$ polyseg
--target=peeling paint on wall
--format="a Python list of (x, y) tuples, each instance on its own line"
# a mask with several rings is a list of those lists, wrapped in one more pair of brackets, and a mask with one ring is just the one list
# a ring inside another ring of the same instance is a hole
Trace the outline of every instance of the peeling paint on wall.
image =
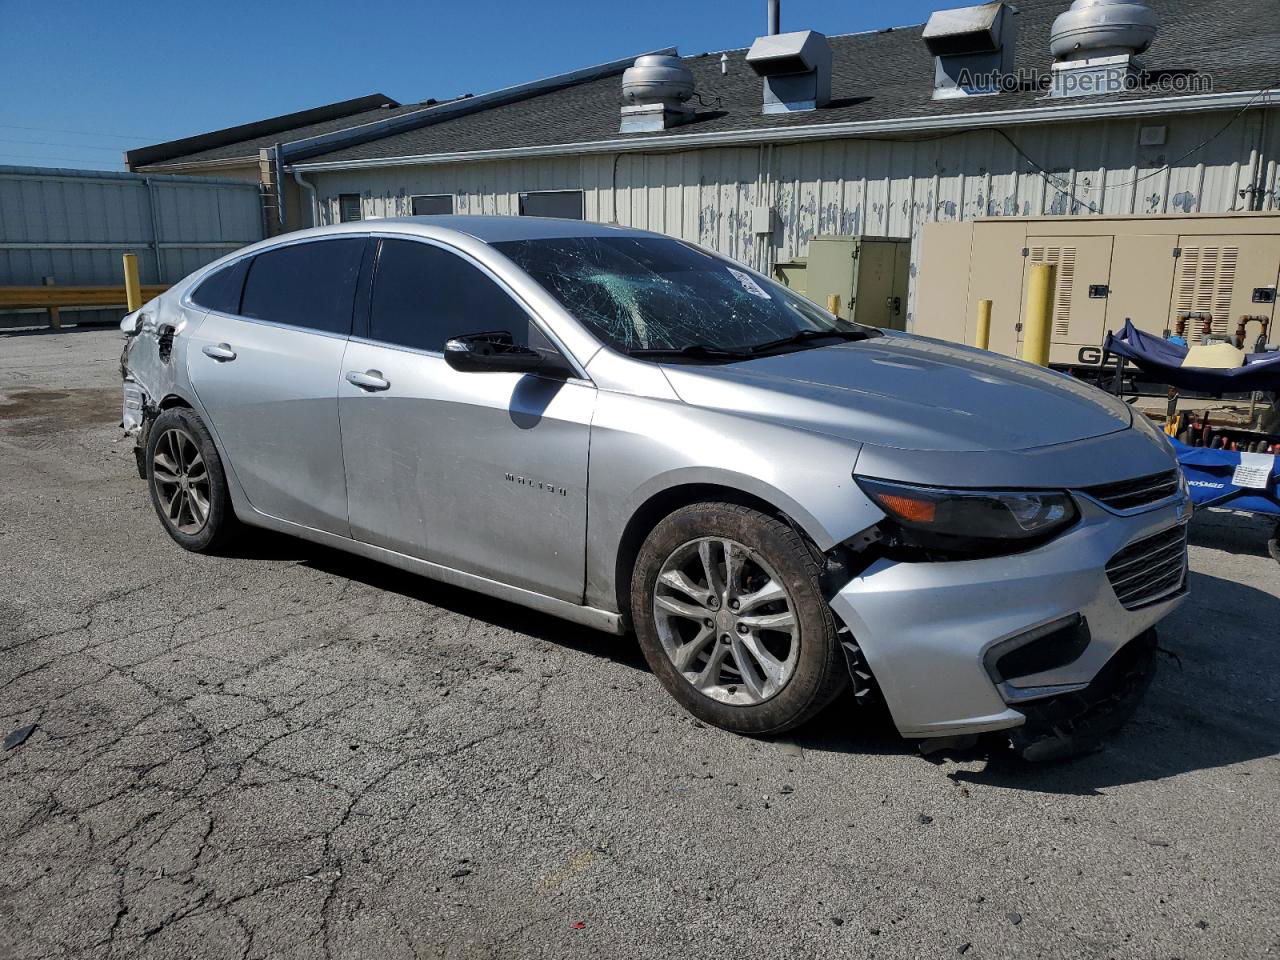
[[(360, 192), (366, 217), (409, 214), (413, 194), (454, 194), (459, 214), (512, 214), (521, 190), (582, 189), (587, 218), (650, 228), (704, 244), (767, 272), (775, 262), (806, 255), (810, 237), (822, 234), (918, 237), (921, 222), (991, 216), (1106, 213), (1221, 212), (1232, 210), (1249, 169), (1275, 170), (1280, 142), (1271, 136), (1267, 155), (1259, 149), (1262, 117), (1280, 110), (1257, 110), (1222, 132), (1222, 118), (1214, 113), (1171, 117), (1170, 143), (1156, 156), (1136, 146), (1141, 118), (1094, 123), (1055, 124), (1011, 129), (1021, 153), (996, 132), (977, 130), (939, 140), (857, 140), (716, 148), (647, 155), (601, 155), (326, 171), (313, 174), (326, 220), (336, 219), (338, 193)], [(761, 201), (773, 206), (776, 226), (771, 235), (754, 234), (750, 209)], [(1260, 201), (1272, 208), (1280, 204), (1275, 177), (1270, 175)], [(1187, 157), (1178, 167), (1165, 168), (1166, 157)], [(1048, 181), (1027, 155), (1051, 171)]]

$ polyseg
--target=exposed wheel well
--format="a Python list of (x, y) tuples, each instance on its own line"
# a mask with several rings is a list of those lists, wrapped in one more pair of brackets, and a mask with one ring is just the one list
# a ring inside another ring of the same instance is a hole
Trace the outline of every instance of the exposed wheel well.
[(175, 394), (169, 394), (161, 400), (158, 406), (158, 410), (165, 410), (176, 407), (191, 408), (191, 404), (187, 402), (184, 398)]
[(731, 487), (714, 484), (687, 484), (670, 488), (654, 495), (633, 514), (623, 532), (617, 554), (615, 572), (615, 588), (618, 608), (626, 617), (630, 608), (631, 583), (636, 559), (647, 536), (663, 519), (680, 508), (699, 502), (715, 501), (739, 504), (753, 508), (767, 515), (777, 517), (795, 528), (795, 522), (775, 506), (762, 498)]

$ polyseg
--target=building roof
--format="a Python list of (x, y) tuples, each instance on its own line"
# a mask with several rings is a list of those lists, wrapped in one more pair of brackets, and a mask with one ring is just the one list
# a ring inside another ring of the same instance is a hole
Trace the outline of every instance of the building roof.
[[(659, 133), (619, 134), (620, 80), (611, 74), (461, 115), (422, 118), (423, 124), (383, 137), (299, 158), (299, 166), (375, 163), (384, 160), (499, 150), (607, 143), (625, 148), (627, 140), (684, 140), (700, 134), (763, 134), (781, 129), (875, 121), (965, 117), (1061, 105), (1077, 105), (1083, 114), (1120, 101), (1176, 100), (1182, 93), (1160, 85), (1182, 78), (1211, 81), (1213, 95), (1262, 90), (1280, 84), (1280, 19), (1273, 16), (1272, 0), (1234, 0), (1230, 5), (1197, 0), (1151, 0), (1160, 18), (1159, 34), (1141, 61), (1147, 73), (1147, 86), (1117, 95), (1047, 101), (1034, 86), (986, 97), (933, 101), (933, 62), (921, 39), (923, 25), (832, 37), (833, 69), (831, 104), (817, 110), (778, 116), (761, 114), (762, 82), (745, 63), (745, 49), (728, 51), (727, 74), (722, 75), (719, 52), (683, 58), (694, 75), (699, 98), (695, 121)], [(1046, 74), (1050, 68), (1049, 31), (1053, 19), (1067, 8), (1066, 0), (1018, 0), (1016, 68)]]
[(207, 163), (216, 161), (257, 160), (260, 149), (277, 143), (301, 139), (370, 122), (394, 114), (423, 109), (427, 104), (404, 105), (380, 92), (364, 96), (149, 146), (127, 151), (125, 155), (126, 165), (130, 168)]

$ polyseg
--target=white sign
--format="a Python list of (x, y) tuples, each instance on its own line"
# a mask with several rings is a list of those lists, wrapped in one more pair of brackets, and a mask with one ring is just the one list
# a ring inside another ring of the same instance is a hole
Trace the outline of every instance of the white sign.
[(763, 289), (749, 274), (730, 268), (726, 268), (739, 282), (747, 291), (754, 296), (767, 300), (771, 298), (768, 292)]
[(1241, 463), (1236, 468), (1233, 474), (1232, 482), (1235, 486), (1243, 488), (1264, 489), (1268, 486), (1270, 476), (1273, 471), (1275, 462), (1275, 456), (1270, 454), (1246, 453), (1241, 453)]

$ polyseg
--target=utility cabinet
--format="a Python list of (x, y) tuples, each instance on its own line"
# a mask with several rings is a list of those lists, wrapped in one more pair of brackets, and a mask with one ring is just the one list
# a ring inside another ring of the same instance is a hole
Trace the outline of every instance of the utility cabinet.
[(1049, 361), (1056, 367), (1098, 363), (1105, 333), (1121, 329), (1126, 319), (1159, 337), (1177, 330), (1182, 317), (1188, 342), (1195, 345), (1212, 336), (1233, 336), (1245, 320), (1245, 342), (1250, 348), (1266, 324), (1270, 342), (1280, 339), (1280, 332), (1271, 328), (1280, 273), (1280, 214), (1263, 212), (1232, 214), (1015, 218), (983, 218), (974, 221), (926, 224), (922, 230), (913, 332), (958, 342), (973, 343), (978, 300), (992, 300), (991, 350), (1015, 356), (1021, 352), (1029, 267), (1036, 263), (1052, 263), (1057, 269)]
[(777, 264), (775, 277), (823, 307), (827, 306), (832, 295), (839, 296), (839, 316), (864, 324), (899, 330), (905, 327), (910, 268), (910, 243), (908, 239), (852, 236), (819, 236), (810, 239), (807, 259)]

